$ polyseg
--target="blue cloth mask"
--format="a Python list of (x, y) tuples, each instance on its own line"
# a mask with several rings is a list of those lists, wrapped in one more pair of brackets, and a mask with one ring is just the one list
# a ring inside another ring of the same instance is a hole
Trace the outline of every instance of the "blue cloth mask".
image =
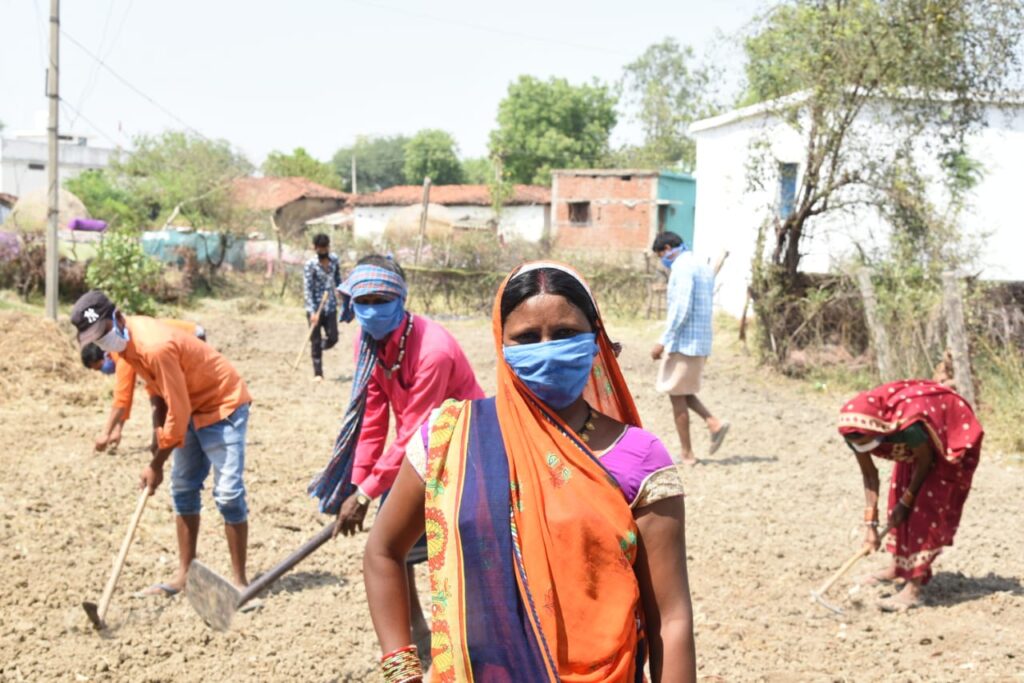
[(115, 363), (111, 357), (105, 353), (103, 362), (100, 369), (101, 372), (106, 375), (111, 375), (115, 373), (116, 367)]
[(504, 358), (513, 371), (542, 402), (557, 410), (563, 409), (573, 403), (582, 393), (590, 376), (594, 358), (598, 351), (595, 333), (582, 333), (570, 338), (540, 343), (506, 346), (502, 347)]
[(672, 249), (660, 258), (662, 263), (666, 269), (671, 270), (675, 258), (686, 249), (683, 244)]
[(389, 302), (377, 304), (362, 304), (354, 301), (353, 308), (355, 317), (364, 331), (377, 341), (383, 340), (400, 325), (405, 315), (403, 298), (397, 298)]

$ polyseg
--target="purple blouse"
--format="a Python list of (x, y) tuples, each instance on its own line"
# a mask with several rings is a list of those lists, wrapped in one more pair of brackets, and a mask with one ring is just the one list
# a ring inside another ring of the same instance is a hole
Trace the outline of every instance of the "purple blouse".
[[(617, 442), (602, 454), (597, 454), (600, 462), (616, 481), (622, 490), (627, 501), (631, 506), (635, 503), (645, 484), (654, 473), (674, 466), (672, 459), (663, 443), (654, 435), (638, 427), (628, 426)], [(423, 449), (408, 449), (406, 455), (421, 478), (424, 477), (426, 466), (426, 454), (429, 442), (429, 421), (420, 427), (420, 435)], [(668, 489), (662, 487), (661, 496), (682, 494), (681, 482), (675, 474)]]

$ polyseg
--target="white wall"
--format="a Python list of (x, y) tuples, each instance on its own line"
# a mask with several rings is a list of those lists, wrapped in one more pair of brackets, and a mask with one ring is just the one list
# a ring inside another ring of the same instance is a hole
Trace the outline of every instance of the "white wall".
[[(48, 180), (48, 147), (47, 142), (33, 139), (1, 139), (0, 144), (0, 191), (19, 196), (35, 190), (47, 188)], [(59, 176), (62, 181), (75, 177), (84, 170), (105, 168), (117, 150), (63, 142), (59, 147)], [(41, 169), (30, 168), (30, 165), (42, 165)]]
[[(506, 206), (502, 213), (498, 233), (507, 238), (517, 237), (534, 243), (542, 238), (549, 223), (550, 207), (546, 205)], [(377, 240), (383, 233), (390, 220), (399, 212), (407, 208), (403, 206), (356, 206), (353, 212), (353, 234), (357, 239)], [(490, 207), (470, 205), (445, 206), (452, 219), (457, 221), (466, 219), (480, 223), (484, 223), (494, 218), (494, 212)]]
[[(759, 225), (775, 214), (778, 191), (777, 163), (804, 164), (804, 137), (776, 117), (761, 115), (694, 132), (697, 143), (696, 167), (697, 191), (695, 225), (698, 256), (713, 259), (725, 247), (731, 254), (719, 277), (716, 305), (734, 315), (742, 314)], [(979, 262), (983, 278), (1024, 280), (1024, 259), (1018, 258), (1024, 247), (1024, 212), (1018, 206), (1019, 187), (1024, 174), (1024, 107), (1001, 111), (993, 107), (988, 113), (989, 126), (969, 140), (969, 155), (983, 165), (985, 176), (968, 198), (968, 206), (960, 221), (965, 238), (980, 245)], [(858, 245), (868, 251), (886, 249), (889, 228), (874, 210), (861, 208), (827, 214), (809, 223), (803, 246), (802, 269), (808, 272), (827, 272), (856, 255)], [(874, 154), (895, 150), (883, 108), (867, 108), (858, 121), (854, 136), (858, 144), (871, 145)], [(928, 195), (942, 210), (939, 165), (925, 151), (927, 139), (915, 144), (919, 172), (933, 181)], [(765, 144), (775, 161), (759, 168), (750, 163), (762, 155)], [(845, 161), (852, 169), (859, 162), (853, 153)], [(772, 249), (772, 232), (769, 226), (766, 250)]]

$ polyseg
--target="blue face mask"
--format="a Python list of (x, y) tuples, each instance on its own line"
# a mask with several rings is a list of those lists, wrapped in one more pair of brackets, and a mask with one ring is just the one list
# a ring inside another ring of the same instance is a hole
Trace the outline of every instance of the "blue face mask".
[(662, 263), (666, 269), (671, 270), (675, 258), (684, 250), (684, 246), (679, 246), (672, 249), (660, 258)]
[(390, 302), (377, 304), (363, 304), (356, 302), (352, 303), (355, 316), (362, 329), (374, 339), (379, 341), (385, 338), (400, 325), (405, 315), (404, 302), (401, 298), (397, 298)]
[(557, 410), (563, 409), (573, 403), (582, 393), (590, 376), (594, 357), (598, 352), (595, 333), (583, 333), (567, 339), (503, 347), (504, 358), (513, 371), (542, 402)]
[(115, 373), (116, 367), (115, 362), (111, 359), (109, 355), (105, 354), (103, 362), (100, 369), (101, 372), (106, 375), (110, 375)]

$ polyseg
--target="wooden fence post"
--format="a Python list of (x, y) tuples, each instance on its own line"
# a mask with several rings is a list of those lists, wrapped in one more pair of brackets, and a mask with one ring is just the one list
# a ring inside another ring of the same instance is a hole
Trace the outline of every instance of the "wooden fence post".
[(863, 299), (865, 315), (876, 357), (877, 366), (881, 379), (885, 382), (894, 380), (889, 343), (887, 334), (883, 323), (879, 317), (874, 289), (871, 280), (871, 272), (866, 268), (861, 268), (857, 273), (857, 281)]
[(431, 179), (425, 176), (423, 186), (422, 209), (420, 219), (419, 233), (417, 243), (414, 260), (414, 264), (418, 266), (427, 226), (429, 200), (431, 184)]
[(944, 294), (943, 305), (947, 323), (947, 341), (952, 354), (955, 386), (958, 392), (974, 409), (978, 408), (975, 399), (975, 388), (970, 363), (969, 348), (964, 320), (962, 299), (957, 276), (953, 271), (945, 271), (943, 275)]

